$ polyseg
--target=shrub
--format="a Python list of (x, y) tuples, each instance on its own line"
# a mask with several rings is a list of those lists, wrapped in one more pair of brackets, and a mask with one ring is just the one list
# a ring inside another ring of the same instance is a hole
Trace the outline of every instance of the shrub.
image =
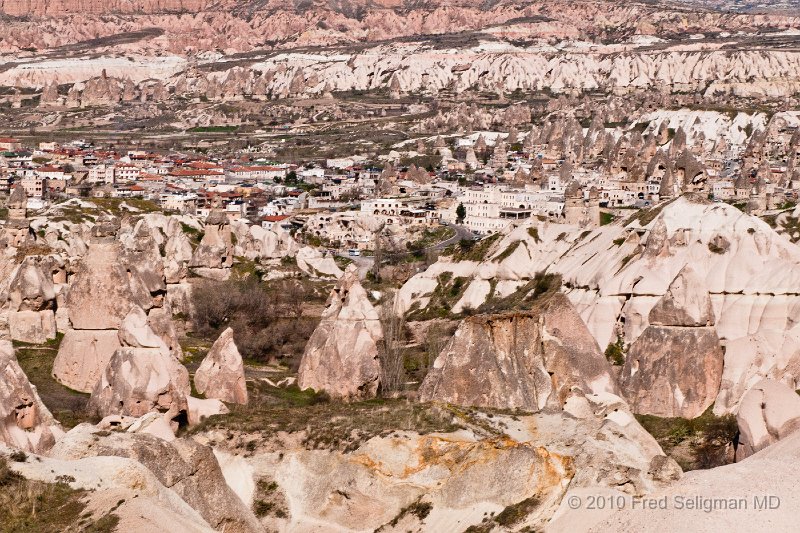
[[(305, 286), (296, 280), (280, 280), (269, 285), (259, 282), (253, 275), (241, 279), (233, 279), (225, 282), (205, 281), (196, 285), (192, 293), (193, 311), (191, 318), (194, 333), (207, 338), (215, 338), (224, 328), (233, 327), (235, 341), (244, 358), (265, 362), (273, 357), (286, 358), (299, 357), (318, 320), (302, 316), (303, 305), (311, 296)], [(294, 366), (300, 360), (291, 362)]]
[(625, 349), (624, 340), (618, 336), (615, 342), (609, 344), (605, 351), (605, 357), (612, 365), (621, 366), (625, 363)]
[(674, 449), (682, 446), (687, 447), (691, 458), (687, 461), (680, 461), (681, 457), (676, 457), (684, 470), (711, 468), (732, 462), (732, 446), (738, 433), (738, 428), (735, 416), (731, 415), (717, 416), (713, 415), (713, 406), (711, 406), (701, 415), (693, 419), (677, 418), (664, 418), (651, 415), (636, 415), (637, 420), (658, 442), (667, 454), (672, 454)]
[(610, 224), (611, 223), (615, 220), (615, 216), (613, 214), (606, 212), (601, 212), (600, 215), (600, 224), (601, 226)]

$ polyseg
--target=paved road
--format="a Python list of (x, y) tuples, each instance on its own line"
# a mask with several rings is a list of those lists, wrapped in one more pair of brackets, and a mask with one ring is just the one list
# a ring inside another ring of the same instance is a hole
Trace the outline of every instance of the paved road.
[(428, 248), (428, 249), (441, 250), (453, 244), (458, 243), (461, 239), (473, 240), (475, 236), (470, 230), (463, 226), (454, 224), (444, 223), (444, 225), (453, 229), (456, 231), (454, 236), (447, 240)]
[[(440, 251), (449, 246), (457, 243), (463, 239), (473, 240), (475, 236), (470, 230), (463, 226), (459, 225), (444, 223), (444, 225), (455, 230), (455, 235), (449, 239), (423, 249), (423, 253), (430, 251)], [(373, 267), (374, 259), (372, 256), (351, 256), (346, 252), (337, 253), (338, 256), (347, 258), (354, 262), (358, 267), (360, 279), (364, 279), (368, 271)]]

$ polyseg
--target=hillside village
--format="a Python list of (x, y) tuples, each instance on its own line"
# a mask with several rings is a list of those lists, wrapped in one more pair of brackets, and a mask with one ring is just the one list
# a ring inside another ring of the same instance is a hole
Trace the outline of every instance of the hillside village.
[[(0, 192), (9, 193), (17, 185), (25, 189), (29, 210), (43, 210), (71, 198), (133, 198), (151, 201), (163, 212), (207, 216), (211, 209), (222, 209), (230, 220), (243, 220), (269, 228), (277, 223), (287, 230), (308, 228), (310, 234), (338, 248), (370, 249), (372, 240), (366, 219), (378, 220), (397, 229), (416, 225), (461, 224), (479, 236), (495, 233), (510, 223), (534, 217), (592, 228), (611, 220), (623, 210), (645, 208), (687, 192), (698, 192), (714, 200), (736, 204), (751, 214), (769, 215), (796, 202), (800, 185), (800, 117), (781, 112), (756, 129), (747, 121), (744, 133), (707, 140), (701, 114), (675, 112), (626, 130), (606, 127), (597, 118), (584, 127), (573, 119), (556, 119), (522, 134), (512, 125), (507, 132), (484, 132), (428, 137), (402, 143), (373, 159), (360, 156), (281, 163), (269, 159), (269, 143), (226, 158), (195, 152), (160, 152), (114, 149), (79, 140), (65, 144), (42, 142), (30, 147), (13, 138), (0, 139)], [(463, 219), (456, 212), (461, 204), (464, 208)]]

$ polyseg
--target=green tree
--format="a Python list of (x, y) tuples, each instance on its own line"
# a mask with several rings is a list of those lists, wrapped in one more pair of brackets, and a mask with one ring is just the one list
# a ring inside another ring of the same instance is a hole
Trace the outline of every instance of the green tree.
[(464, 203), (459, 203), (458, 207), (456, 209), (456, 215), (457, 223), (463, 223), (466, 216), (466, 210), (463, 204)]
[(298, 178), (296, 172), (292, 170), (286, 176), (285, 180), (285, 184), (290, 186), (295, 185), (298, 183)]

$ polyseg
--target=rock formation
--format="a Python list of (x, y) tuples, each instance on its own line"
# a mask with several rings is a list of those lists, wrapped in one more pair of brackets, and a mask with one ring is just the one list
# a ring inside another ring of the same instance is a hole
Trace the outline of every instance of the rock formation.
[(217, 339), (195, 373), (194, 382), (196, 390), (207, 398), (218, 399), (229, 403), (248, 404), (248, 398), (242, 358), (234, 341), (232, 328), (227, 328)]
[[(677, 502), (691, 500), (696, 503), (682, 506), (668, 505), (650, 509), (641, 509), (627, 505), (622, 510), (607, 510), (589, 515), (584, 513), (581, 530), (596, 533), (607, 531), (644, 531), (673, 530), (714, 531), (725, 530), (746, 532), (763, 528), (766, 512), (769, 516), (769, 527), (778, 530), (793, 530), (796, 526), (796, 515), (794, 511), (800, 503), (800, 496), (796, 488), (796, 480), (800, 473), (800, 432), (794, 432), (785, 439), (740, 462), (706, 470), (700, 470), (665, 488), (652, 492), (648, 497), (655, 501)], [(754, 498), (763, 503), (764, 510), (754, 510)], [(723, 502), (729, 502), (726, 509), (722, 509)]]
[(667, 292), (651, 310), (649, 316), (649, 325), (630, 348), (622, 371), (620, 384), (624, 394), (635, 412), (660, 416), (693, 418), (703, 413), (714, 401), (719, 391), (723, 362), (723, 353), (714, 327), (714, 316), (709, 295), (703, 282), (692, 267), (687, 265), (672, 282)]
[(152, 307), (150, 295), (144, 284), (132, 270), (126, 269), (121, 247), (115, 242), (97, 242), (91, 244), (87, 253), (83, 258), (67, 295), (66, 304), (69, 310), (70, 321), (74, 329), (89, 330), (117, 329), (134, 303), (145, 309)]
[(301, 389), (311, 388), (317, 391), (324, 391), (336, 398), (362, 398), (374, 396), (379, 388), (381, 369), (379, 361), (378, 345), (383, 337), (381, 322), (377, 311), (370, 302), (358, 279), (358, 269), (350, 264), (329, 297), (320, 322), (307, 343), (299, 368), (298, 383)]
[(95, 435), (96, 427), (82, 423), (62, 438), (52, 452), (52, 456), (64, 460), (78, 460), (91, 457), (111, 456), (134, 459), (146, 467), (160, 482), (193, 508), (214, 528), (246, 533), (260, 531), (257, 520), (226, 483), (219, 465), (211, 449), (190, 439), (178, 439), (168, 442), (155, 436), (141, 433), (115, 432), (99, 440)]
[(80, 330), (68, 329), (61, 342), (58, 354), (54, 362), (53, 371), (53, 376), (63, 384), (75, 390), (90, 393), (111, 356), (120, 346), (117, 330)]
[(736, 454), (736, 460), (740, 461), (786, 437), (800, 428), (800, 396), (784, 384), (765, 378), (752, 387), (742, 398), (737, 415), (737, 422), (740, 434)]
[(118, 335), (121, 346), (114, 352), (93, 388), (90, 404), (94, 410), (103, 416), (113, 415), (141, 416), (151, 411), (167, 412), (171, 419), (177, 419), (187, 413), (187, 397), (190, 391), (188, 371), (177, 361), (161, 338), (152, 331), (141, 308), (132, 306), (127, 316), (123, 319)]
[(464, 320), (435, 362), (418, 391), (420, 400), (453, 403), (459, 405), (521, 410), (536, 412), (546, 407), (561, 408), (571, 394), (614, 393), (615, 387), (608, 363), (578, 314), (563, 294), (549, 296), (532, 311), (470, 317)]
[(27, 256), (18, 268), (9, 285), (8, 302), (9, 309), (8, 322), (12, 340), (29, 343), (40, 344), (56, 337), (55, 303), (56, 297), (56, 292), (51, 275), (43, 271), (39, 264), (40, 258), (33, 256)]
[(63, 433), (61, 426), (53, 417), (40, 398), (16, 360), (13, 347), (9, 341), (0, 341), (0, 441), (10, 446), (31, 452), (40, 453), (49, 450)]
[[(454, 261), (446, 256), (423, 272), (411, 277), (398, 292), (397, 309), (425, 308), (436, 303), (435, 295), (441, 279), (465, 278), (466, 289), (451, 310), (459, 312), (511, 294), (543, 272), (563, 276), (564, 290), (602, 349), (620, 340), (631, 349), (649, 325), (650, 310), (669, 292), (671, 284), (688, 264), (703, 289), (683, 287), (692, 294), (680, 297), (710, 299), (714, 321), (707, 322), (708, 310), (696, 308), (697, 303), (686, 302), (685, 309), (695, 309), (688, 314), (668, 308), (679, 298), (666, 298), (657, 314), (667, 315), (649, 334), (654, 348), (663, 349), (669, 332), (682, 331), (708, 355), (691, 361), (699, 365), (701, 360), (713, 365), (707, 369), (715, 377), (720, 344), (726, 347), (717, 397), (707, 400), (715, 385), (710, 381), (693, 401), (706, 406), (713, 402), (715, 414), (735, 413), (742, 395), (763, 377), (797, 385), (799, 360), (795, 348), (800, 342), (800, 308), (796, 288), (800, 280), (800, 250), (759, 219), (726, 204), (711, 202), (699, 195), (687, 194), (650, 210), (642, 225), (637, 217), (602, 226), (586, 233), (572, 226), (531, 221), (506, 228), (480, 261)], [(675, 393), (662, 390), (663, 401)], [(687, 352), (677, 344), (675, 353)], [(640, 384), (635, 387), (643, 391), (648, 385)], [(688, 325), (666, 325), (680, 322)]]
[(13, 188), (6, 204), (8, 211), (8, 220), (0, 232), (1, 240), (10, 246), (17, 247), (29, 242), (33, 239), (32, 232), (30, 228), (30, 222), (27, 218), (27, 195), (23, 186), (19, 185)]
[[(90, 392), (116, 349), (120, 347), (117, 331), (122, 322), (133, 306), (145, 309), (152, 307), (152, 297), (134, 270), (126, 269), (121, 248), (117, 242), (97, 240), (90, 244), (87, 252), (81, 260), (65, 300), (71, 326), (66, 332), (53, 366), (53, 376), (68, 387), (85, 392)], [(100, 228), (92, 228), (98, 231), (105, 231)]]
[(203, 237), (194, 252), (188, 265), (193, 271), (202, 276), (218, 280), (226, 280), (230, 275), (230, 268), (233, 263), (233, 248), (231, 236), (231, 229), (224, 212), (217, 210), (213, 210), (206, 219)]
[(324, 253), (317, 249), (309, 246), (305, 246), (297, 251), (295, 257), (297, 262), (298, 268), (310, 276), (318, 278), (334, 278), (338, 279), (343, 273), (336, 264), (332, 256)]

